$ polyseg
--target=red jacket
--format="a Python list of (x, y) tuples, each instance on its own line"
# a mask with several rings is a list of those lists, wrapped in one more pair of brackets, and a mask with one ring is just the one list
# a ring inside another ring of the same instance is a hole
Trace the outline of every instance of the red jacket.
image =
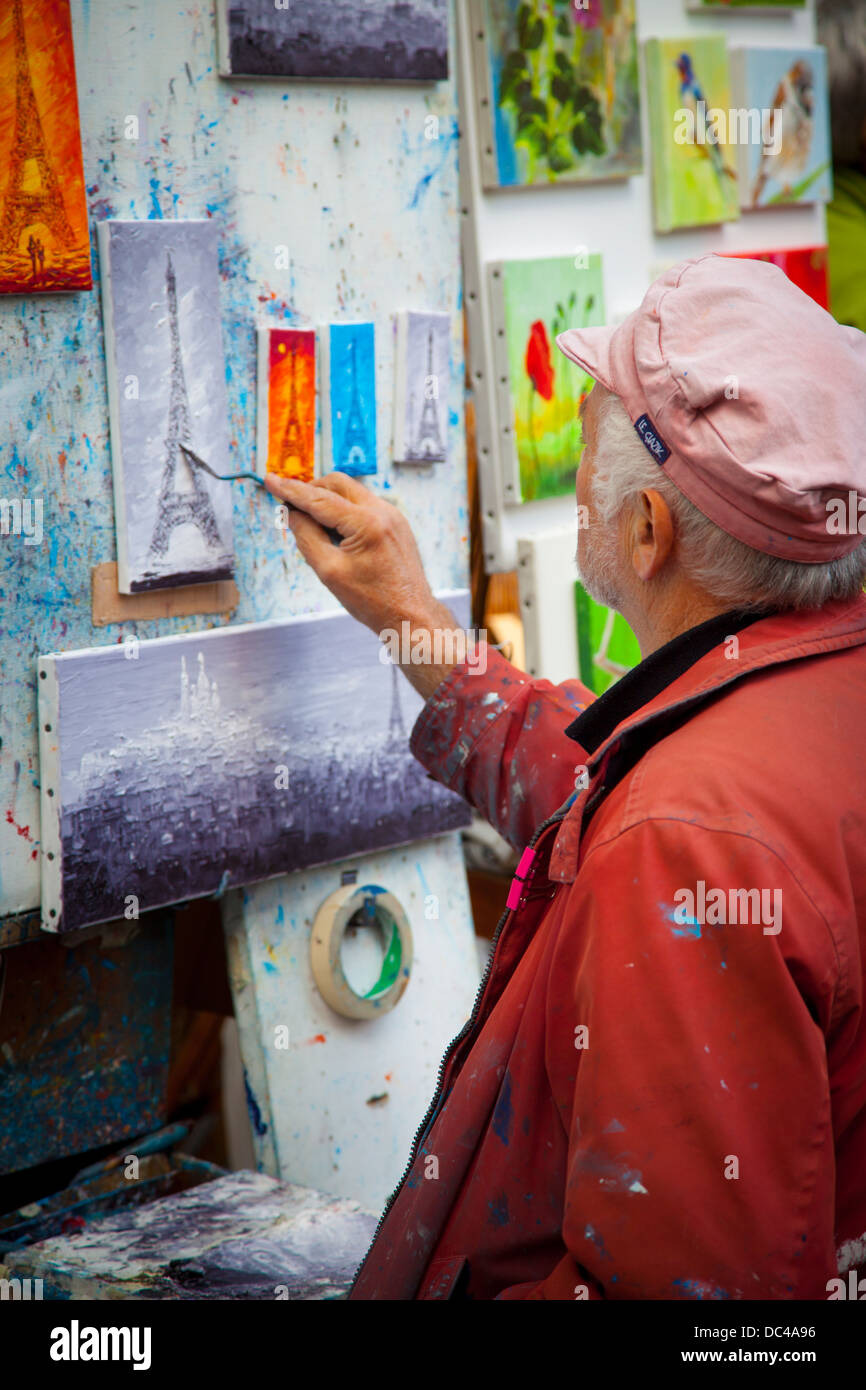
[[(533, 838), (534, 855), (524, 859), (470, 1023), (446, 1053), (439, 1089), (351, 1294), (354, 1299), (448, 1298), (826, 1299), (828, 1279), (866, 1264), (866, 700), (866, 598), (764, 618), (739, 633), (739, 656), (719, 644), (613, 730), (590, 757), (563, 732), (591, 695), (581, 684), (531, 681), (491, 650), (485, 676), (458, 666), (427, 703), (413, 732), (413, 750), (434, 775), (462, 794), (518, 848)], [(592, 815), (586, 813), (614, 757), (625, 769)], [(551, 816), (572, 791), (582, 762), (591, 780), (566, 811)]]

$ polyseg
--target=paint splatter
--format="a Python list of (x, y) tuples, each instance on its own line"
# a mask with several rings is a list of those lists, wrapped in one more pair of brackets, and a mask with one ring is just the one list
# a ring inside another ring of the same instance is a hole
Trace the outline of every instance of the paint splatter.
[(671, 922), (671, 933), (678, 938), (701, 939), (701, 926), (697, 919), (688, 915), (683, 916), (681, 907), (675, 907), (659, 901), (658, 906), (667, 920)]
[(509, 1146), (514, 1119), (511, 1095), (512, 1085), (510, 1073), (506, 1071), (496, 1106), (493, 1114), (492, 1127), (494, 1133), (506, 1147)]

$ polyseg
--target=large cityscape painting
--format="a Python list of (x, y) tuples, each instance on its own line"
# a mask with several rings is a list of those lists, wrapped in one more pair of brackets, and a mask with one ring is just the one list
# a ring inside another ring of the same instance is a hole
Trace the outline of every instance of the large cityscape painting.
[[(299, 869), (436, 834), (468, 823), (468, 809), (458, 797), (431, 779), (409, 751), (409, 733), (423, 702), (385, 653), (376, 635), (342, 612), (123, 644), (40, 658), (39, 686), (42, 766), (43, 924), (50, 930), (68, 931)], [(463, 627), (470, 622), (467, 593), (441, 595)]]

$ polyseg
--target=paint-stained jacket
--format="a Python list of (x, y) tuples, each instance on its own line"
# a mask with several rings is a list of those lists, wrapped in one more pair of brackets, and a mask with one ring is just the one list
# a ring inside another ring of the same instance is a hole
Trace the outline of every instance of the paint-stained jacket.
[[(461, 793), (520, 849), (533, 840), (498, 933), (492, 965), (470, 1023), (445, 1056), (443, 1078), (410, 1165), (352, 1290), (354, 1299), (827, 1298), (826, 1282), (843, 1270), (866, 1266), (866, 599), (762, 619), (739, 633), (739, 655), (719, 644), (618, 726), (591, 757), (563, 733), (591, 694), (581, 685), (530, 680), (490, 650), (486, 675), (458, 666), (425, 706), (413, 732), (413, 750), (432, 774)], [(731, 904), (729, 890), (767, 889), (763, 904), (781, 903), (781, 929), (774, 932), (771, 910), (756, 921), (722, 925), (685, 897), (700, 882)], [(591, 780), (572, 805), (534, 834), (568, 798), (583, 762)], [(594, 804), (616, 766), (625, 770)]]

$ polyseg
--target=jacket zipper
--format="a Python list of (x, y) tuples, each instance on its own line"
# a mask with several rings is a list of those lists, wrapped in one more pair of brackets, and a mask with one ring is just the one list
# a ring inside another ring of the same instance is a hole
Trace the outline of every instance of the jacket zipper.
[[(492, 971), (498, 941), (506, 921), (514, 909), (506, 907), (495, 929), (486, 967), (478, 988), (474, 1004), (468, 1020), (446, 1049), (440, 1065), (434, 1095), (413, 1140), (408, 1161), (401, 1177), (386, 1204), (366, 1253), (354, 1276), (349, 1292), (351, 1294), (384, 1224), (415, 1163), (421, 1138), (435, 1115), (440, 1099), (445, 1070), (455, 1050), (471, 1031), (477, 1020), (482, 999)], [(536, 829), (526, 848), (533, 848), (545, 830), (563, 818), (572, 798)]]

